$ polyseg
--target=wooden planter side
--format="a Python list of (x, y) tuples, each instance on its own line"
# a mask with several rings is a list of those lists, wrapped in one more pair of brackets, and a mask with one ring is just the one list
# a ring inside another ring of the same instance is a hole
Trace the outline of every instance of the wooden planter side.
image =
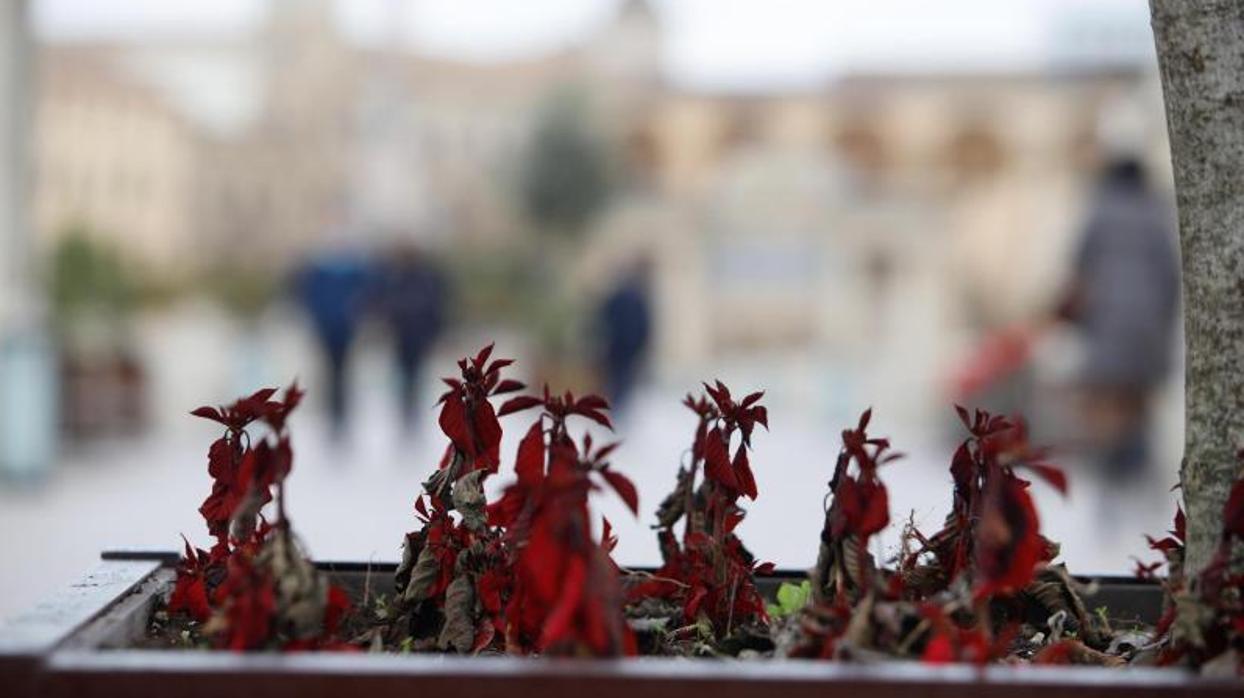
[(50, 657), (40, 694), (49, 697), (262, 695), (268, 698), (313, 698), (350, 695), (371, 698), (409, 698), (412, 694), (461, 698), (682, 698), (699, 695), (721, 698), (903, 698), (914, 695), (953, 698), (1050, 698), (1135, 698), (1185, 696), (1241, 696), (1239, 682), (1203, 680), (1174, 670), (1146, 669), (1116, 670), (1078, 667), (930, 666), (907, 662), (855, 665), (805, 660), (729, 661), (647, 658), (624, 660), (564, 660), (499, 657), (410, 656), (330, 653), (232, 655), (218, 652), (148, 651), (91, 652), (64, 649)]
[[(611, 661), (350, 653), (242, 654), (215, 651), (106, 649), (127, 646), (144, 632), (151, 608), (172, 582), (172, 556), (108, 554), (101, 568), (61, 595), (22, 616), (0, 634), (0, 671), (6, 696), (152, 696), (263, 695), (267, 698), (337, 696), (376, 698), (445, 693), (456, 698), (582, 698), (585, 692), (596, 698), (681, 698), (701, 693), (718, 698), (886, 698), (915, 695), (967, 698), (1069, 696), (1073, 698), (1242, 695), (1244, 688), (1239, 682), (1206, 680), (1175, 670), (1142, 669), (1114, 670), (1075, 667), (931, 666), (899, 661), (868, 665), (792, 660), (726, 661), (650, 658)], [(336, 577), (361, 588), (371, 576), (372, 589), (385, 588), (392, 565), (328, 564), (322, 566)]]
[(125, 601), (127, 597), (142, 598), (143, 594), (135, 594), (139, 586), (161, 567), (161, 562), (150, 560), (112, 560), (102, 562), (98, 568), (73, 585), (0, 626), (0, 674), (6, 695), (22, 696), (35, 694), (42, 663), (51, 652), (110, 608)]

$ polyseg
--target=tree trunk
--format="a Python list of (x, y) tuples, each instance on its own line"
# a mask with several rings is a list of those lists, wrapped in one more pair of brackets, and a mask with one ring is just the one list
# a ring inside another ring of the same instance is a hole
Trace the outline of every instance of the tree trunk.
[(1186, 343), (1186, 442), (1180, 476), (1188, 523), (1187, 570), (1199, 571), (1211, 557), (1222, 527), (1222, 511), (1227, 493), (1239, 470), (1234, 452), (1244, 445), (1244, 3), (1239, 0), (1149, 0), (1163, 88), (1177, 199), (1183, 274), (1183, 301)]

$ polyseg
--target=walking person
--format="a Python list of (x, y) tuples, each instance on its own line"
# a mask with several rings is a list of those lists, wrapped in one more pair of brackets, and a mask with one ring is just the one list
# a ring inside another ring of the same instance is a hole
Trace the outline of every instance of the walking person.
[(400, 411), (403, 429), (410, 429), (415, 422), (416, 394), (425, 360), (444, 327), (448, 292), (445, 276), (432, 258), (413, 245), (405, 244), (390, 250), (380, 267), (379, 290), (379, 305), (394, 337)]
[(302, 305), (308, 314), (321, 352), (331, 432), (334, 439), (341, 439), (348, 425), (350, 387), (348, 369), (350, 349), (368, 304), (370, 275), (367, 261), (360, 255), (353, 253), (324, 253), (311, 258), (297, 274), (296, 291)]

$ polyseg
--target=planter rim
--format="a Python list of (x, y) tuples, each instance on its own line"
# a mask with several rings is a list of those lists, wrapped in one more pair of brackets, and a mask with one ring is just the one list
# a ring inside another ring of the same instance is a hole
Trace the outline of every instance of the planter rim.
[(727, 660), (671, 657), (643, 657), (608, 659), (586, 659), (492, 656), (467, 657), (454, 655), (331, 652), (267, 653), (240, 653), (216, 651), (131, 649), (97, 651), (78, 649), (53, 652), (45, 666), (54, 672), (112, 672), (145, 674), (225, 671), (243, 676), (250, 674), (295, 673), (314, 676), (351, 675), (497, 679), (519, 679), (526, 677), (569, 679), (614, 678), (637, 680), (727, 681), (771, 683), (825, 681), (962, 684), (1025, 685), (1050, 687), (1100, 685), (1152, 688), (1223, 685), (1240, 691), (1240, 681), (1199, 677), (1185, 670), (1143, 667), (1115, 669), (1081, 666), (988, 665), (980, 667), (964, 664), (931, 665), (909, 660), (893, 660), (869, 664), (859, 664), (802, 659)]
[[(135, 561), (158, 562), (165, 565), (175, 565), (180, 559), (180, 553), (174, 550), (154, 549), (117, 549), (103, 551), (100, 556), (101, 561)], [(315, 565), (320, 569), (333, 572), (372, 572), (395, 571), (398, 565), (398, 561), (315, 560)], [(1133, 575), (1109, 574), (1071, 574), (1073, 578), (1084, 583), (1097, 582), (1118, 586), (1139, 587), (1152, 587), (1157, 585), (1156, 581), (1137, 578)], [(790, 579), (806, 579), (807, 569), (789, 568), (779, 568), (764, 578), (785, 580)], [(628, 569), (652, 572), (657, 568), (648, 566), (635, 566)]]
[[(1115, 669), (1077, 666), (933, 665), (899, 659), (868, 664), (795, 659), (722, 660), (672, 657), (642, 657), (610, 660), (347, 652), (264, 653), (159, 649), (101, 649), (84, 640), (112, 609), (129, 607), (154, 593), (160, 573), (166, 577), (179, 555), (165, 551), (105, 552), (100, 569), (51, 602), (35, 607), (35, 632), (13, 638), (0, 633), (0, 680), (16, 679), (17, 695), (66, 695), (199, 695), (263, 689), (277, 696), (357, 695), (364, 690), (374, 697), (407, 695), (413, 682), (430, 691), (451, 691), (460, 698), (489, 698), (504, 694), (519, 698), (580, 696), (585, 688), (597, 698), (629, 698), (641, 690), (646, 698), (683, 698), (687, 691), (713, 692), (715, 698), (761, 698), (782, 690), (784, 698), (831, 698), (868, 694), (870, 698), (886, 698), (916, 693), (953, 694), (961, 698), (1039, 696), (1050, 690), (1079, 698), (1106, 696), (1241, 695), (1241, 681), (1228, 678), (1205, 678), (1185, 670), (1142, 667)], [(328, 571), (355, 573), (391, 570), (393, 563), (325, 562), (316, 564)], [(801, 578), (804, 573), (787, 571), (777, 577)]]

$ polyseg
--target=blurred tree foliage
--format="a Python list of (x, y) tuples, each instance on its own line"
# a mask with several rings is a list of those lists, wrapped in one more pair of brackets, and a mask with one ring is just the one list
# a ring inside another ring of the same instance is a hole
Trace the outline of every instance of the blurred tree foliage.
[(133, 308), (138, 297), (138, 285), (129, 273), (119, 252), (110, 245), (95, 239), (88, 227), (82, 224), (72, 224), (64, 231), (52, 252), (48, 273), (49, 294), (56, 323), (62, 327), (75, 323), (85, 316), (98, 316), (112, 319), (123, 317)]
[(243, 321), (256, 321), (281, 291), (281, 276), (270, 270), (244, 267), (228, 263), (222, 263), (215, 266), (202, 277), (201, 287), (226, 310), (237, 318)]
[(542, 229), (572, 235), (580, 233), (607, 202), (611, 192), (607, 153), (604, 146), (593, 133), (583, 99), (574, 93), (562, 92), (551, 97), (539, 114), (530, 147), (520, 173), (521, 198), (524, 208), (532, 222)]

